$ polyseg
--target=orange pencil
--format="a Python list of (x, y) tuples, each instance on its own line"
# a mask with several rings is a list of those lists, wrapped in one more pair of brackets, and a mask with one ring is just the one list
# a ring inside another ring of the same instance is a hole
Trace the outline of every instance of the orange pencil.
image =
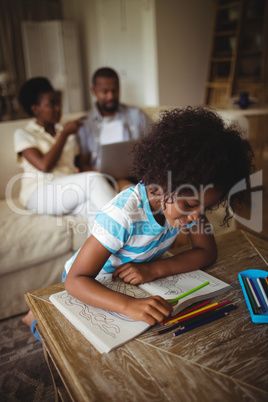
[(177, 318), (173, 319), (171, 318), (165, 325), (171, 324), (175, 322), (177, 322), (185, 318), (190, 316), (194, 316), (199, 314), (203, 312), (204, 311), (208, 311), (212, 309), (214, 307), (218, 306), (218, 303), (214, 303), (212, 304), (204, 307), (189, 313)]
[(171, 318), (169, 318), (165, 320), (158, 324), (159, 325), (163, 325), (167, 323), (172, 319), (174, 319), (178, 317), (180, 317), (191, 312), (200, 308), (212, 302), (210, 301), (212, 300), (207, 300), (207, 301), (200, 303), (200, 304), (188, 309), (181, 313), (179, 313)]
[(186, 325), (190, 325), (203, 320), (207, 319), (207, 318), (218, 314), (221, 312), (228, 312), (232, 310), (237, 308), (237, 306), (233, 304), (228, 305), (230, 306), (224, 306), (211, 311), (204, 311), (202, 315), (201, 313), (200, 316), (194, 317), (189, 317), (182, 320), (170, 326), (155, 333), (154, 335), (160, 335), (174, 331), (174, 330)]
[(177, 322), (178, 322), (186, 317), (190, 317), (188, 316), (194, 317), (194, 316), (202, 314), (205, 311), (210, 311), (214, 309), (219, 308), (226, 305), (231, 303), (232, 302), (228, 300), (219, 304), (220, 303), (214, 303), (210, 305), (194, 311), (190, 313), (184, 315), (178, 318), (172, 319), (166, 324), (164, 325), (171, 324)]

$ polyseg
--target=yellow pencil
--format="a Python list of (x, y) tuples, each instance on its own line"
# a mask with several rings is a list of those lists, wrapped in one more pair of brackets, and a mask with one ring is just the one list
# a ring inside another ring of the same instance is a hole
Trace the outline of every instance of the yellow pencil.
[(200, 312), (204, 311), (213, 307), (217, 305), (218, 305), (218, 303), (214, 303), (212, 304), (204, 307), (187, 314), (184, 315), (180, 317), (178, 317), (174, 319), (172, 319), (166, 323), (164, 324), (167, 325), (173, 323), (182, 319), (190, 316)]

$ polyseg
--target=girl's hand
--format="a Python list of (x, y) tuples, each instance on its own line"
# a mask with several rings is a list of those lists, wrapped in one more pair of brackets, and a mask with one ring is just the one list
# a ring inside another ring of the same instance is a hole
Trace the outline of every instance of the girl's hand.
[(123, 264), (114, 270), (113, 275), (113, 277), (112, 275), (113, 280), (117, 278), (118, 277), (126, 283), (129, 283), (133, 285), (137, 285), (137, 284), (149, 282), (155, 279), (154, 274), (153, 276), (153, 271), (148, 263), (139, 263), (130, 262)]
[(172, 306), (160, 296), (154, 296), (150, 297), (141, 299), (129, 298), (126, 308), (126, 315), (136, 321), (142, 321), (146, 322), (151, 326), (161, 322), (168, 317), (169, 317), (172, 311)]

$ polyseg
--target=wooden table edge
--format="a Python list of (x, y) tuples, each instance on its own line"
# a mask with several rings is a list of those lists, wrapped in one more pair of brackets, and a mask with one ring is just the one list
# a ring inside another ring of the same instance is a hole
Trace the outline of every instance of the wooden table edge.
[[(77, 392), (79, 388), (75, 386), (74, 382), (70, 374), (69, 378), (63, 375), (58, 363), (59, 361), (63, 362), (61, 354), (58, 351), (54, 344), (44, 341), (44, 346), (46, 349), (57, 372), (58, 373), (65, 388), (72, 401), (91, 401), (86, 394), (82, 392), (83, 393)], [(47, 303), (47, 302), (39, 297), (37, 297), (30, 292), (26, 292), (25, 297), (26, 301), (31, 311), (32, 311), (37, 322), (37, 329), (40, 334), (42, 340), (46, 339), (46, 337), (51, 338), (46, 328), (42, 323), (42, 320), (39, 314), (38, 310), (36, 310), (33, 300), (35, 298)], [(69, 370), (66, 371), (69, 373)]]

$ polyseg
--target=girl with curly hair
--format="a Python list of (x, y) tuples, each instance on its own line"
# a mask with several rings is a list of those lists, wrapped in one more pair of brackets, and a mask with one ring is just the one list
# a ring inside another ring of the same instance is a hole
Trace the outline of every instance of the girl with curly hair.
[[(228, 194), (235, 184), (244, 179), (248, 180), (252, 167), (253, 153), (249, 143), (235, 126), (227, 127), (218, 115), (205, 109), (188, 107), (164, 112), (160, 120), (151, 126), (150, 131), (135, 147), (134, 173), (139, 180), (138, 184), (119, 194), (102, 209), (96, 217), (92, 233), (80, 250), (65, 264), (64, 277), (66, 290), (73, 296), (90, 305), (124, 314), (135, 320), (141, 320), (153, 325), (169, 316), (173, 307), (159, 296), (138, 299), (110, 290), (94, 279), (101, 270), (113, 273), (113, 277), (134, 285), (155, 280), (157, 278), (203, 268), (215, 262), (217, 257), (217, 247), (211, 230), (205, 230), (210, 225), (204, 213), (227, 200), (232, 213), (243, 200), (244, 194), (235, 192), (229, 201)], [(190, 237), (192, 249), (164, 260), (158, 259), (170, 246), (181, 229), (190, 228)], [(230, 212), (226, 208), (225, 224), (230, 218)]]

